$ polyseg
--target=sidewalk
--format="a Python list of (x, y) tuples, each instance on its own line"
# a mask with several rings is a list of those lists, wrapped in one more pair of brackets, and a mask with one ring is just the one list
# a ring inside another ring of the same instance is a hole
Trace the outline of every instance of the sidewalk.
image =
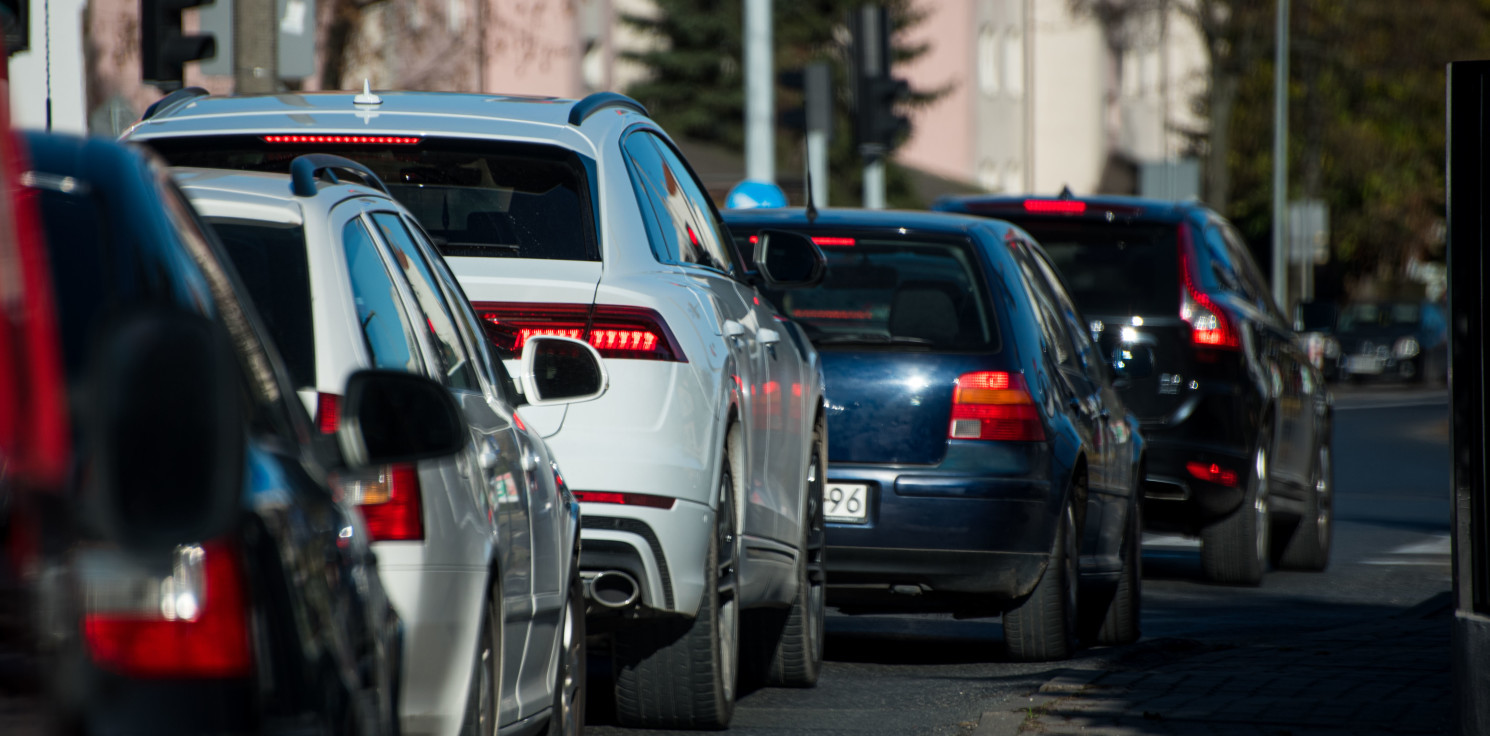
[(1447, 592), (1391, 618), (1230, 648), (1208, 647), (1194, 642), (1164, 639), (1141, 642), (1115, 667), (1103, 670), (1066, 670), (1012, 710), (984, 712), (972, 736), (1099, 734), (1117, 736), (1208, 734), (1218, 736), (1305, 736), (1311, 734), (1448, 734), (1452, 724), (1453, 694), (1450, 653), (1452, 602)]

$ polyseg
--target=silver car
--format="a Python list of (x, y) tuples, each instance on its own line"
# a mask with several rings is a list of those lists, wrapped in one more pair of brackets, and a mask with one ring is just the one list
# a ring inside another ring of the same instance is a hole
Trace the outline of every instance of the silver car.
[(339, 488), (360, 504), (380, 577), (404, 623), (400, 718), (403, 734), (494, 733), (497, 728), (539, 726), (547, 719), (551, 733), (578, 733), (582, 728), (584, 693), (584, 607), (578, 567), (579, 510), (543, 440), (528, 429), (513, 406), (590, 400), (604, 393), (607, 377), (594, 349), (579, 341), (553, 337), (528, 344), (516, 382), (492, 356), (480, 324), (456, 281), (418, 226), (372, 172), (349, 160), (320, 154), (295, 157), (289, 175), (176, 168), (176, 181), (221, 239), (286, 361), (290, 378), (324, 434), (334, 433), (340, 418), (338, 389), (355, 370), (386, 369), (426, 375), (446, 386), (462, 406), (470, 429), (470, 443), (456, 458), (386, 466), (375, 472), (339, 478)]

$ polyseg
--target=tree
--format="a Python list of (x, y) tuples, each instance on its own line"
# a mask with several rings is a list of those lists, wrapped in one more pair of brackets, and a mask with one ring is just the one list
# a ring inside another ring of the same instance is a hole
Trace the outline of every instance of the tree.
[[(743, 24), (741, 0), (658, 0), (655, 16), (627, 16), (622, 20), (658, 41), (655, 48), (626, 55), (651, 70), (650, 79), (631, 86), (626, 92), (646, 105), (653, 117), (671, 134), (684, 139), (736, 149), (744, 148)], [(835, 120), (829, 165), (833, 180), (830, 189), (835, 204), (856, 204), (860, 201), (862, 161), (853, 142), (852, 111), (849, 88), (846, 20), (850, 11), (862, 6), (865, 0), (807, 0), (774, 3), (775, 70), (799, 69), (815, 61), (829, 61), (834, 68)], [(887, 199), (892, 206), (919, 207), (905, 171), (891, 160), (887, 168)], [(801, 136), (777, 126), (778, 171), (801, 170)], [(890, 0), (887, 4), (896, 32), (914, 25), (922, 17), (912, 9), (910, 0)], [(919, 56), (926, 48), (909, 46), (902, 40), (894, 43), (895, 62), (904, 62)], [(799, 93), (777, 86), (777, 112), (801, 103)], [(925, 105), (944, 91), (914, 91), (909, 106)]]

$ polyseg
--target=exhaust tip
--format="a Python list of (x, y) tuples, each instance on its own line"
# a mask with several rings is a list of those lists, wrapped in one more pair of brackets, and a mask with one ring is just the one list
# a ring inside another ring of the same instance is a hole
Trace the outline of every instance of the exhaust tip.
[(613, 570), (601, 572), (589, 580), (586, 587), (587, 597), (598, 605), (608, 608), (619, 609), (635, 604), (639, 597), (639, 584), (633, 576), (623, 571)]

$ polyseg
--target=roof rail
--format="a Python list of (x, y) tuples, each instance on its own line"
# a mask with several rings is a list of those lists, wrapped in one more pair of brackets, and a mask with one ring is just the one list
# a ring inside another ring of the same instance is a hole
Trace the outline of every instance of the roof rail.
[(350, 159), (330, 154), (306, 154), (295, 158), (290, 164), (291, 182), (291, 190), (294, 195), (302, 197), (311, 197), (316, 195), (318, 191), (317, 178), (324, 172), (333, 184), (342, 183), (335, 173), (339, 171), (354, 174), (361, 178), (365, 186), (377, 189), (391, 197), (391, 193), (379, 176), (366, 166)]
[(152, 117), (191, 99), (212, 94), (208, 90), (197, 86), (183, 88), (170, 93), (150, 105), (140, 120), (148, 120)]
[(636, 100), (621, 94), (613, 92), (597, 92), (589, 95), (579, 101), (572, 107), (568, 116), (568, 124), (578, 126), (592, 114), (602, 109), (613, 107), (628, 109), (643, 115), (648, 115), (646, 108)]

